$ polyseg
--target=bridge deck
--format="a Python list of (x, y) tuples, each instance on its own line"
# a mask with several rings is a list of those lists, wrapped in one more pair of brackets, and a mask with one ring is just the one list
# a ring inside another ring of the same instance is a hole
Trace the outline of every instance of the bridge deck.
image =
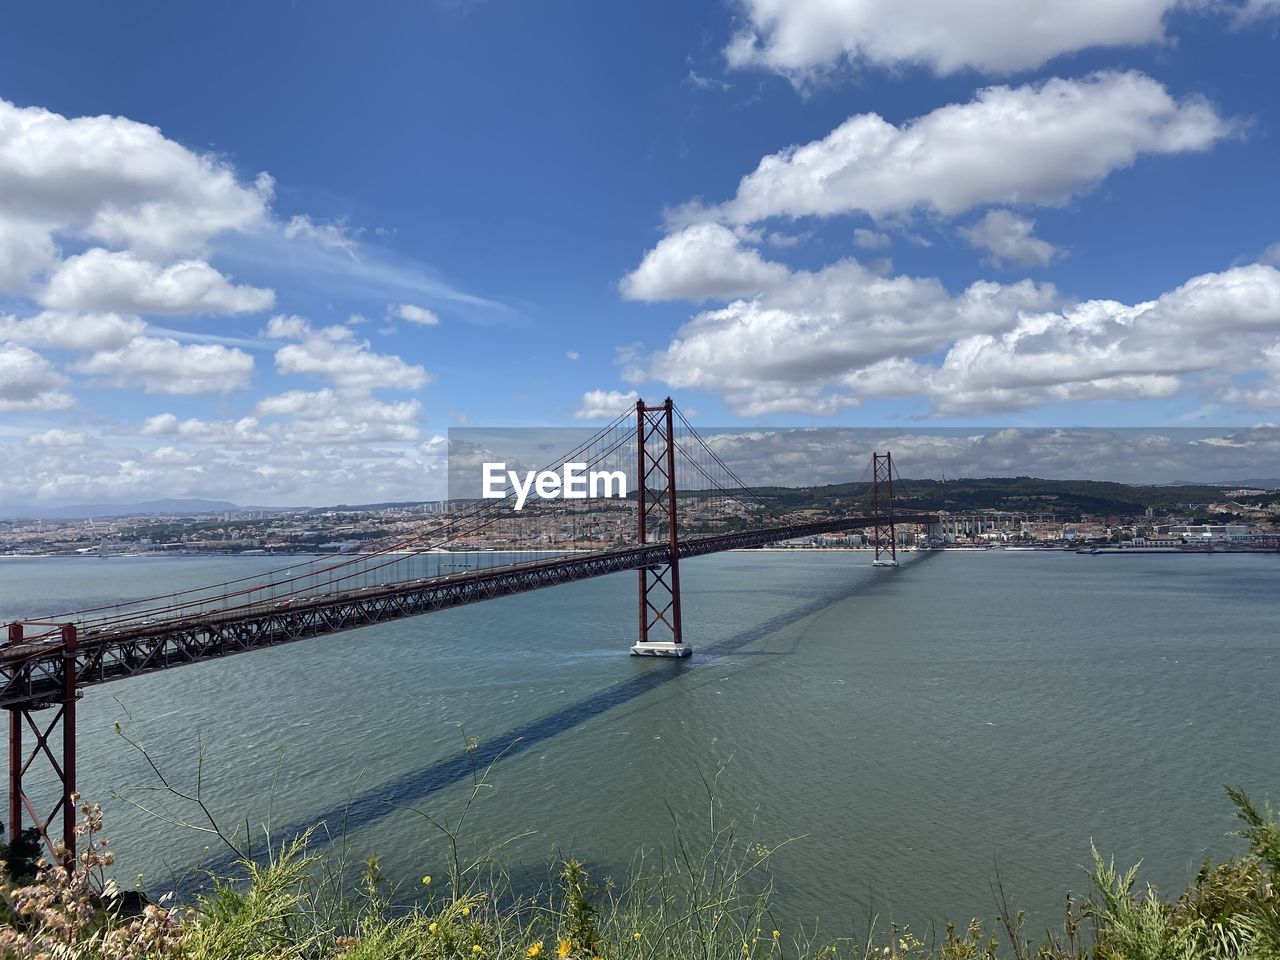
[[(77, 687), (87, 686), (454, 607), (546, 587), (670, 562), (670, 546), (658, 543), (547, 559), (313, 596), (233, 607), (222, 611), (182, 616), (84, 632), (73, 652), (57, 639), (0, 648), (0, 707), (32, 707), (61, 700), (65, 665), (74, 662)], [(875, 525), (876, 517), (853, 517), (693, 538), (681, 542), (678, 551), (681, 560), (734, 549), (757, 547), (792, 538), (864, 528)], [(937, 518), (921, 514), (895, 517), (897, 524), (932, 523)]]

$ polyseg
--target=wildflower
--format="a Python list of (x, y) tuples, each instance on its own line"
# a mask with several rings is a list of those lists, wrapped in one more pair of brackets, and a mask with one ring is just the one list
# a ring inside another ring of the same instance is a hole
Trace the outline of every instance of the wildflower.
[(780, 933), (777, 929), (772, 931), (772, 937), (775, 941), (779, 939)]
[(428, 932), (432, 934), (436, 933), (438, 929), (438, 923), (434, 921), (428, 925)]
[(464, 906), (461, 911), (462, 917), (469, 917), (471, 910), (469, 906)]
[(641, 939), (641, 933), (637, 931), (633, 935), (634, 940), (636, 941), (640, 941)]
[(560, 960), (564, 960), (571, 953), (572, 945), (570, 941), (562, 939), (557, 943), (557, 955)]
[(527, 957), (531, 960), (536, 960), (536, 958), (540, 957), (543, 951), (543, 947), (542, 942), (537, 942), (527, 948), (525, 952)]
[(430, 875), (425, 875), (422, 879), (422, 884), (425, 886), (430, 886), (432, 879)]
[(477, 956), (483, 952), (483, 948), (478, 944), (472, 945), (472, 953)]

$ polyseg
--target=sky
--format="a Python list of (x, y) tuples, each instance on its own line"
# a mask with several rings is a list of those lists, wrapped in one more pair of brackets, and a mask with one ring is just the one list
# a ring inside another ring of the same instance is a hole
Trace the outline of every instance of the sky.
[(673, 396), (695, 423), (719, 426), (921, 428), (1205, 427), (1227, 438), (1280, 421), (1280, 197), (1277, 187), (1280, 2), (1272, 0), (664, 0), (641, 4), (524, 0), (95, 4), (8, 4), (0, 31), (0, 457), (0, 506), (204, 496), (266, 506), (441, 497), (450, 427), (593, 424), (642, 398)]

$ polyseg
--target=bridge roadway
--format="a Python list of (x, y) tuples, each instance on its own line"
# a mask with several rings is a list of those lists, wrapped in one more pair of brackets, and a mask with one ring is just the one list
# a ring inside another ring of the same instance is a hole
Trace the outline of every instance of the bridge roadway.
[[(86, 631), (71, 650), (58, 638), (0, 648), (0, 708), (16, 706), (32, 708), (61, 701), (64, 689), (64, 664), (74, 662), (78, 688), (468, 604), (618, 572), (665, 564), (670, 560), (669, 544), (663, 542), (582, 554), (569, 554), (547, 559), (319, 595), (233, 607), (222, 611), (173, 617), (97, 631)], [(868, 516), (797, 524), (692, 538), (680, 542), (679, 556), (681, 560), (728, 550), (757, 547), (787, 539), (871, 527), (878, 518)], [(936, 523), (936, 516), (904, 515), (893, 518), (896, 524)]]

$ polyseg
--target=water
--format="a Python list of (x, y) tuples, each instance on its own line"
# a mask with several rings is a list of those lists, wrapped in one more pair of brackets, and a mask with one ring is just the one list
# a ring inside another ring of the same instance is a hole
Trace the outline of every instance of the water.
[[(875, 914), (914, 924), (992, 914), (995, 869), (1039, 924), (1056, 920), (1066, 889), (1082, 890), (1090, 840), (1123, 863), (1144, 858), (1143, 877), (1171, 891), (1192, 876), (1203, 858), (1239, 851), (1222, 782), (1280, 796), (1280, 664), (1274, 630), (1280, 556), (1089, 556), (995, 552), (924, 554), (895, 571), (872, 570), (864, 552), (753, 552), (691, 560), (684, 567), (686, 634), (698, 652), (690, 662), (626, 657), (634, 633), (635, 577), (618, 575), (87, 689), (80, 708), (80, 787), (104, 803), (123, 878), (157, 889), (189, 877), (194, 864), (223, 856), (216, 838), (146, 815), (130, 802), (198, 823), (196, 810), (161, 793), (143, 757), (114, 732), (119, 721), (178, 789), (194, 790), (201, 766), (203, 799), (223, 825), (270, 823), (277, 836), (324, 819), (359, 857), (377, 851), (390, 877), (408, 882), (445, 868), (439, 835), (409, 808), (455, 814), (470, 785), (471, 764), (502, 752), (465, 831), (477, 847), (532, 831), (505, 849), (517, 876), (543, 876), (552, 853), (574, 854), (608, 872), (671, 838), (673, 809), (691, 832), (702, 829), (708, 807), (704, 776), (742, 834), (772, 846), (794, 837), (772, 859), (782, 923), (821, 920), (831, 933)], [(278, 558), (90, 559), (0, 561), (0, 618), (244, 576), (278, 565)]]

